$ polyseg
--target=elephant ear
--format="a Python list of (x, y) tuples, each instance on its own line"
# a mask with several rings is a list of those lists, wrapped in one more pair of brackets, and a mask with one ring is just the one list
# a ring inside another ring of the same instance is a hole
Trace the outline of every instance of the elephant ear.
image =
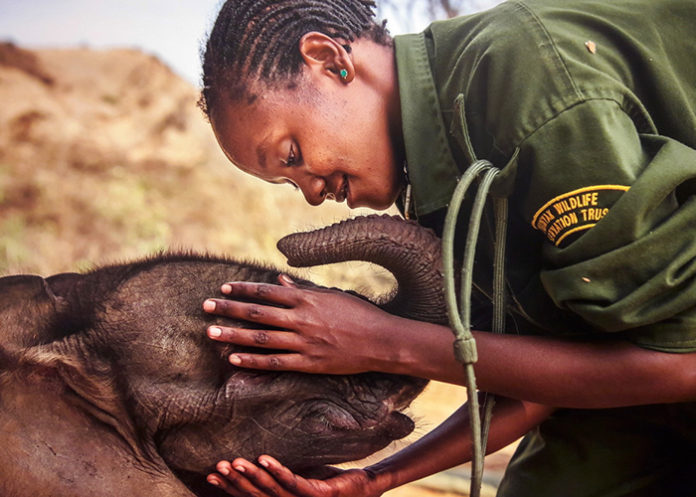
[(92, 329), (84, 329), (79, 332), (47, 344), (42, 344), (27, 348), (23, 353), (18, 363), (17, 369), (57, 379), (63, 384), (66, 390), (64, 396), (72, 404), (88, 414), (100, 424), (109, 426), (119, 434), (124, 444), (138, 460), (144, 463), (156, 459), (156, 451), (153, 445), (147, 442), (147, 434), (137, 427), (130, 409), (126, 401), (127, 396), (119, 382), (119, 368), (109, 359), (98, 353), (92, 339), (96, 335)]
[(85, 326), (89, 318), (84, 313), (71, 308), (70, 298), (76, 285), (83, 276), (75, 273), (64, 273), (47, 278), (31, 275), (19, 275), (0, 278), (0, 360), (5, 371), (44, 375), (61, 380), (71, 401), (102, 423), (113, 427), (138, 457), (146, 458), (148, 451), (139, 440), (124, 401), (124, 397), (113, 381), (119, 376), (113, 365), (97, 352), (90, 337), (95, 336), (94, 332)]
[(57, 330), (54, 325), (59, 319), (67, 305), (64, 299), (55, 295), (43, 277), (32, 275), (17, 275), (0, 278), (0, 349), (5, 356), (14, 357), (26, 348), (41, 343), (47, 343), (61, 336), (63, 332), (56, 335)]
[(12, 476), (25, 474), (27, 467), (36, 468), (42, 479), (26, 483), (26, 489), (45, 483), (52, 495), (97, 495), (102, 496), (141, 495), (144, 488), (151, 497), (195, 497), (175, 476), (157, 452), (153, 441), (134, 423), (129, 403), (124, 395), (118, 366), (94, 351), (94, 345), (89, 343), (93, 330), (86, 329), (48, 344), (42, 344), (26, 349), (11, 371), (4, 373), (4, 386), (13, 385), (8, 391), (15, 396), (2, 398), (20, 419), (27, 418), (21, 425), (31, 431), (30, 441), (10, 453), (9, 464), (3, 466)]

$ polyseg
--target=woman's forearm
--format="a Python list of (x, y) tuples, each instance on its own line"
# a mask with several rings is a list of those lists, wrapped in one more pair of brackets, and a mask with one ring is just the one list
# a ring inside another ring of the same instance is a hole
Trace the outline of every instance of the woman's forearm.
[[(275, 349), (274, 353), (235, 352), (229, 359), (235, 366), (259, 369), (290, 370), (314, 373), (349, 374), (370, 371), (406, 374), (460, 384), (465, 380), (462, 367), (455, 359), (452, 346), (453, 336), (448, 327), (411, 320), (392, 315), (356, 297), (327, 290), (309, 290), (290, 286), (248, 282), (227, 283), (229, 299), (210, 299), (203, 304), (207, 312), (257, 323), (262, 330), (234, 327), (212, 326), (208, 331), (210, 338), (244, 346)], [(599, 408), (692, 401), (696, 399), (696, 354), (671, 354), (647, 350), (626, 342), (576, 342), (549, 337), (506, 335), (474, 332), (479, 355), (475, 368), (479, 389), (500, 395), (558, 407)], [(261, 297), (270, 305), (247, 302)]]
[[(509, 397), (560, 407), (587, 408), (603, 408), (645, 404), (690, 401), (696, 399), (696, 354), (671, 354), (647, 350), (626, 342), (576, 342), (547, 337), (504, 335), (481, 332), (474, 332), (478, 350), (478, 361), (475, 366), (478, 387), (482, 390)], [(405, 373), (457, 384), (464, 383), (462, 367), (456, 360), (452, 351), (453, 336), (447, 327), (399, 319), (400, 332), (392, 345), (399, 350), (398, 359), (384, 368), (390, 372)]]
[[(381, 489), (385, 491), (469, 461), (472, 457), (472, 445), (468, 409), (465, 404), (438, 427), (419, 440), (390, 457), (366, 469), (373, 474)], [(487, 449), (487, 453), (492, 453), (512, 443), (546, 418), (552, 411), (550, 407), (500, 397), (496, 403), (490, 429)]]
[(543, 337), (503, 336), (486, 333), (475, 333), (480, 357), (484, 357), (476, 368), (480, 388), (492, 391), (559, 407), (580, 408), (606, 408), (661, 403), (683, 402), (696, 399), (696, 354), (671, 354), (644, 349), (628, 342), (575, 342)]

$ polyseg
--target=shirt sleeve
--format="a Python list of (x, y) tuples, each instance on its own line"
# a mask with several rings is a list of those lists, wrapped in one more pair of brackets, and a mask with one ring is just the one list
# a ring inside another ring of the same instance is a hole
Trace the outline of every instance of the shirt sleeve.
[(614, 100), (598, 99), (585, 101), (566, 110), (537, 130), (522, 143), (518, 160), (517, 183), (523, 193), (515, 202), (533, 228), (545, 236), (540, 278), (544, 288), (556, 305), (577, 315), (600, 331), (615, 332), (643, 347), (668, 352), (696, 352), (696, 191), (696, 150), (669, 137), (639, 132), (629, 114)]

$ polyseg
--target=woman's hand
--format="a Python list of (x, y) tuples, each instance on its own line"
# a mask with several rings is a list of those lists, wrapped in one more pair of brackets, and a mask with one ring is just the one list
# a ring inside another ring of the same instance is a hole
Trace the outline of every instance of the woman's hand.
[[(387, 458), (365, 469), (353, 469), (345, 471), (334, 468), (335, 474), (325, 479), (307, 479), (293, 473), (270, 456), (265, 455), (259, 456), (260, 467), (240, 457), (231, 463), (227, 461), (220, 461), (217, 466), (218, 473), (208, 475), (207, 481), (237, 497), (377, 497), (389, 490), (446, 469), (471, 460), (472, 446), (468, 409), (465, 404), (438, 427), (419, 440)], [(496, 403), (488, 443), (489, 453), (508, 445), (548, 417), (553, 410), (549, 407), (500, 397)]]
[(334, 290), (314, 288), (298, 288), (286, 275), (279, 277), (280, 285), (251, 282), (233, 282), (222, 285), (222, 291), (230, 299), (209, 299), (204, 302), (203, 308), (206, 312), (259, 324), (263, 329), (248, 329), (236, 327), (212, 326), (208, 328), (208, 336), (213, 339), (238, 345), (274, 349), (281, 351), (268, 354), (236, 353), (228, 358), (234, 365), (256, 369), (293, 370), (311, 373), (348, 374), (389, 369), (388, 363), (392, 358), (399, 342), (394, 337), (394, 331), (399, 329), (397, 322), (400, 318), (389, 314), (370, 303), (352, 295)]
[(379, 497), (384, 490), (377, 489), (378, 483), (365, 470), (355, 469), (344, 471), (336, 469), (337, 474), (325, 480), (307, 479), (293, 473), (270, 456), (261, 456), (258, 461), (263, 467), (258, 466), (244, 459), (237, 459), (232, 462), (222, 461), (217, 464), (218, 473), (214, 473), (208, 476), (207, 481), (221, 488), (231, 495), (238, 497), (363, 497)]

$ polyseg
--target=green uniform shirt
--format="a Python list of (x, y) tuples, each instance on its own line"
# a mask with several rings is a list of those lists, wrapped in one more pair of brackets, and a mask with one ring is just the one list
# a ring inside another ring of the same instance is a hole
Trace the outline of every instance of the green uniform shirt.
[[(487, 159), (503, 171), (494, 182), (492, 194), (510, 198), (506, 279), (512, 308), (520, 332), (587, 335), (612, 333), (647, 348), (672, 352), (696, 351), (696, 51), (696, 3), (692, 0), (511, 0), (483, 13), (431, 24), (423, 33), (395, 37), (395, 44), (407, 161), (415, 211), (421, 223), (437, 228), (460, 175), (475, 159)], [(483, 296), (490, 292), (492, 229), (483, 226), (478, 244), (475, 284)]]

